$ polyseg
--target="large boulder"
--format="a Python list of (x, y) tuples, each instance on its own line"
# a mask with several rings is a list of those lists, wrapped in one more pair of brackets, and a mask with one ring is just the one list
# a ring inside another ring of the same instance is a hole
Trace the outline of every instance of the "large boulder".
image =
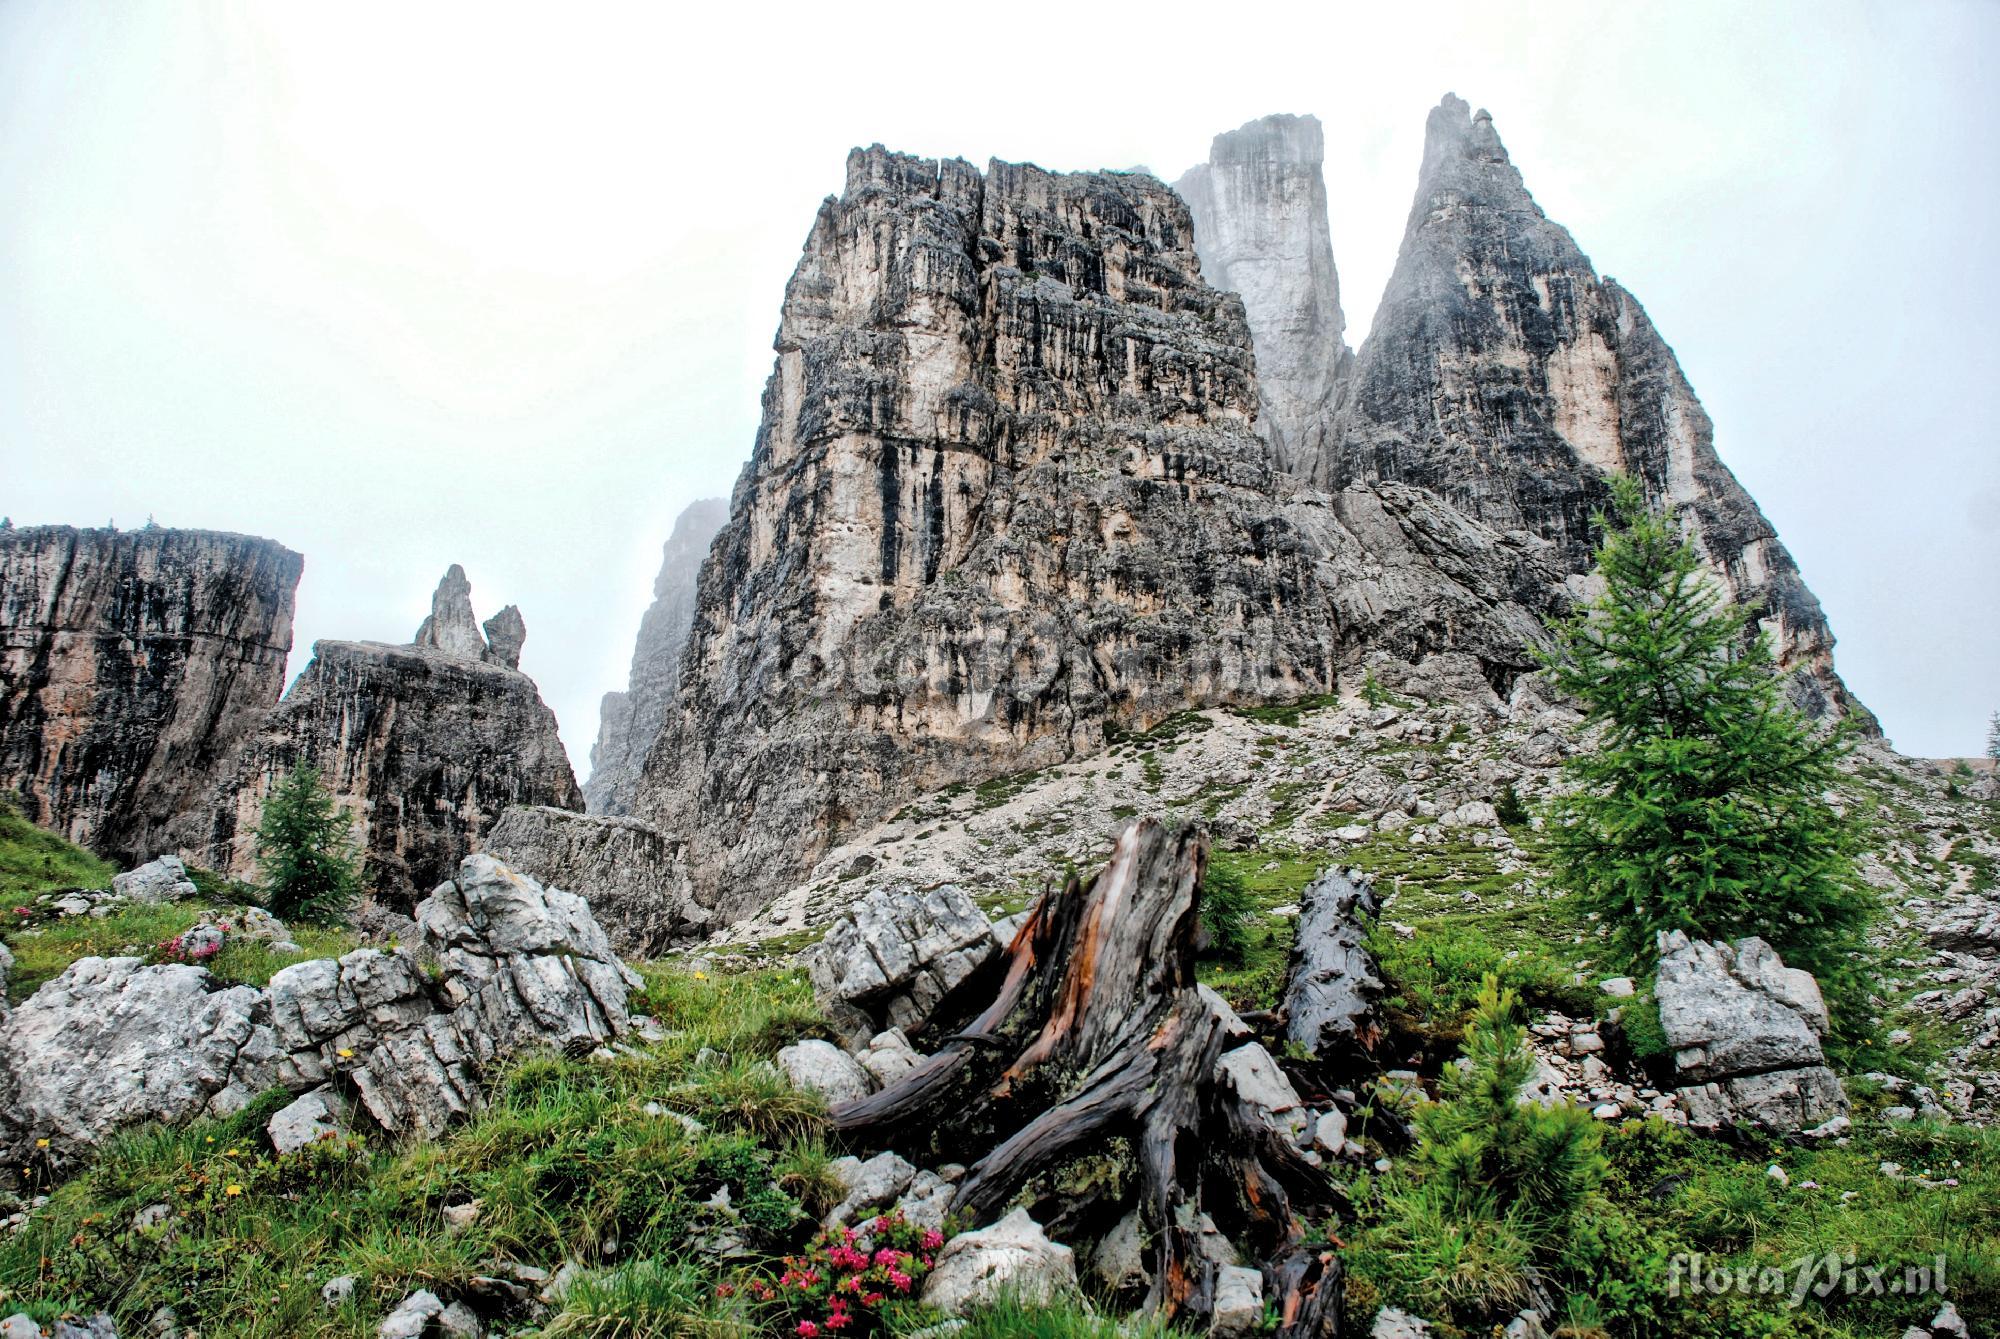
[(113, 877), (113, 892), (129, 901), (144, 904), (159, 903), (194, 897), (198, 891), (180, 859), (171, 855), (165, 855)]
[[(367, 1112), (387, 1131), (432, 1136), (479, 1103), (478, 1077), (490, 1064), (533, 1046), (584, 1054), (623, 1035), (631, 1027), (626, 999), (639, 980), (619, 961), (583, 899), (539, 884), (483, 853), (466, 858), (457, 881), (442, 885), (416, 909), (419, 928), (441, 971), (435, 984), (419, 980), (422, 996), (411, 995), (412, 965), (408, 955), (362, 950), (341, 959), (331, 977), (322, 968), (298, 1001), (298, 1017), (311, 1045), (289, 1054), (300, 1081), (319, 1081), (332, 1051), (332, 1067), (348, 1074)], [(358, 970), (375, 984), (373, 992), (344, 988)], [(432, 1007), (418, 1014), (420, 999)]]
[(894, 1027), (915, 1036), (947, 994), (975, 972), (1000, 947), (991, 927), (968, 893), (954, 884), (921, 890), (893, 886), (877, 890), (840, 915), (808, 958), (816, 996), (845, 1040), (857, 1049), (881, 1031)]
[(1019, 1207), (990, 1227), (956, 1236), (941, 1249), (920, 1296), (924, 1304), (947, 1314), (959, 1314), (1008, 1294), (1030, 1303), (1046, 1303), (1076, 1288), (1077, 1280), (1073, 1254), (1069, 1247), (1052, 1242), (1024, 1209)]
[(1331, 868), (1318, 875), (1302, 894), (1293, 956), (1283, 994), (1286, 1038), (1318, 1056), (1334, 1050), (1363, 1051), (1371, 1050), (1381, 1031), (1375, 1010), (1384, 986), (1364, 942), (1377, 910), (1371, 886), (1359, 870), (1346, 873)]
[(620, 951), (650, 957), (676, 941), (696, 936), (709, 928), (710, 913), (686, 896), (687, 878), (683, 865), (684, 844), (639, 819), (582, 814), (550, 806), (515, 806), (507, 809), (484, 841), (484, 850), (549, 887), (559, 887), (583, 896)]
[(1821, 1041), (1828, 1028), (1827, 1007), (1811, 974), (1785, 966), (1777, 953), (1763, 940), (1752, 936), (1733, 943), (1691, 941), (1684, 933), (1662, 935), (1656, 993), (1661, 1025), (1673, 1053), (1682, 1102), (1695, 1126), (1713, 1126), (1739, 1121), (1786, 1133), (1815, 1126), (1846, 1110), (1846, 1099), (1837, 1078), (1825, 1064)]
[(148, 1121), (178, 1124), (201, 1116), (232, 1114), (277, 1080), (281, 1056), (264, 993), (245, 986), (225, 987), (202, 968), (184, 964), (147, 965), (137, 957), (80, 959), (0, 1021), (0, 1164), (13, 1169), (30, 1163), (67, 1170), (120, 1128)]

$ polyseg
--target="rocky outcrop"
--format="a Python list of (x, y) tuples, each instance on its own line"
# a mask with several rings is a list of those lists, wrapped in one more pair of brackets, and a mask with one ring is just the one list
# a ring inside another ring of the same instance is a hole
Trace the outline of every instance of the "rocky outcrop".
[(1002, 947), (993, 930), (970, 896), (954, 884), (922, 890), (897, 887), (876, 890), (842, 913), (805, 957), (818, 1003), (848, 1042), (857, 1046), (888, 1027), (917, 1033), (945, 998)]
[(851, 154), (844, 194), (825, 203), (789, 287), (757, 445), (703, 574), (680, 686), (640, 782), (639, 815), (687, 842), (696, 899), (732, 919), (792, 884), (832, 842), (925, 791), (1059, 761), (1195, 706), (1284, 700), (1327, 692), (1369, 647), (1392, 644), (1410, 660), (1446, 648), (1472, 651), (1502, 684), (1524, 668), (1559, 579), (1539, 540), (1498, 535), (1411, 488), (1314, 493), (1274, 468), (1253, 427), (1259, 399), (1242, 304), (1201, 281), (1186, 205), (1143, 174), (1052, 174), (1030, 166), (913, 159), (876, 148)]
[(654, 600), (641, 621), (626, 691), (606, 693), (600, 707), (600, 730), (591, 752), (591, 773), (583, 788), (588, 808), (594, 814), (631, 815), (644, 759), (660, 733), (664, 716), (678, 686), (680, 661), (695, 614), (698, 576), (716, 534), (729, 519), (729, 503), (722, 499), (700, 499), (679, 515), (663, 548), (662, 563), (654, 585)]
[(178, 1125), (201, 1115), (231, 1115), (276, 1081), (280, 1052), (263, 992), (244, 986), (222, 987), (204, 968), (183, 964), (146, 965), (142, 958), (82, 958), (0, 1020), (0, 1165), (11, 1171), (28, 1165), (61, 1173), (73, 1167), (116, 1130), (148, 1120)]
[(32, 821), (128, 864), (159, 854), (170, 820), (203, 800), (227, 761), (282, 692), (302, 558), (272, 541), (240, 535), (150, 527), (137, 531), (37, 527), (0, 530), (0, 787), (26, 796)]
[(1241, 296), (1255, 343), (1261, 410), (1257, 423), (1278, 468), (1308, 476), (1325, 448), (1338, 383), (1353, 358), (1343, 339), (1345, 324), (1329, 230), (1327, 199), (1322, 172), (1323, 135), (1314, 116), (1267, 116), (1214, 138), (1208, 162), (1189, 170), (1174, 185), (1189, 207), (1203, 276), (1213, 287)]
[(417, 921), (436, 972), (427, 971), (412, 950), (358, 950), (343, 957), (295, 964), (274, 974), (267, 990), (223, 985), (202, 968), (183, 964), (146, 965), (138, 958), (83, 958), (12, 1012), (0, 1015), (0, 1166), (69, 1171), (115, 1131), (147, 1120), (177, 1125), (203, 1115), (229, 1115), (273, 1085), (308, 1094), (275, 1117), (271, 1136), (295, 1148), (348, 1123), (351, 1099), (383, 1131), (431, 1136), (481, 1102), (480, 1079), (497, 1061), (538, 1045), (583, 1054), (629, 1032), (628, 993), (639, 981), (618, 959), (581, 898), (542, 886), (484, 855), (467, 858), (457, 876), (419, 905)]
[[(528, 676), (497, 661), (474, 617), (463, 572), (454, 564), (442, 582), (415, 645), (330, 641), (315, 643), (313, 660), (239, 755), (234, 776), (207, 812), (193, 816), (178, 829), (182, 845), (199, 852), (202, 862), (243, 875), (254, 869), (254, 833), (264, 799), (295, 763), (311, 764), (354, 819), (377, 898), (405, 907), (452, 874), (509, 805), (583, 806), (553, 715)], [(519, 636), (502, 643), (518, 655)]]
[(558, 887), (585, 897), (616, 948), (630, 956), (651, 957), (673, 943), (696, 936), (709, 928), (709, 912), (684, 896), (688, 881), (683, 863), (684, 845), (637, 818), (589, 815), (546, 806), (514, 806), (504, 812), (482, 842), (484, 850), (549, 887)]
[(1765, 941), (1751, 936), (1731, 944), (1694, 941), (1676, 931), (1661, 938), (1656, 993), (1660, 1020), (1682, 1086), (1678, 1094), (1692, 1124), (1708, 1127), (1740, 1120), (1786, 1134), (1813, 1127), (1845, 1111), (1846, 1101), (1839, 1080), (1826, 1065), (1821, 1044), (1829, 1021), (1819, 987), (1810, 973), (1787, 967)]
[(1420, 485), (1464, 513), (1506, 531), (1527, 531), (1552, 541), (1564, 569), (1581, 574), (1594, 561), (1593, 515), (1607, 504), (1607, 474), (1623, 471), (1641, 480), (1652, 499), (1678, 506), (1695, 523), (1697, 543), (1732, 595), (1772, 629), (1780, 663), (1793, 671), (1797, 697), (1808, 710), (1859, 710), (1832, 669), (1833, 638), (1826, 618), (1771, 525), (1714, 450), (1712, 424), (1670, 350), (1634, 297), (1597, 272), (1566, 230), (1548, 219), (1529, 193), (1487, 116), (1449, 95), (1430, 116), (1417, 192), (1392, 278), (1346, 383), (1314, 477), (1334, 488), (1368, 480)]

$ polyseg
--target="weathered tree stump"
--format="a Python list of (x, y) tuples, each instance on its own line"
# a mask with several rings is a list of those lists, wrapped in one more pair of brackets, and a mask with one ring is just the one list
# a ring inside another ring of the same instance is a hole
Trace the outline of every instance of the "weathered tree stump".
[(1208, 1314), (1217, 1268), (1197, 1251), (1197, 1227), (1204, 1212), (1265, 1264), (1267, 1295), (1279, 1299), (1289, 1336), (1334, 1336), (1338, 1322), (1339, 1262), (1301, 1248), (1305, 1228), (1293, 1206), (1329, 1211), (1336, 1200), (1331, 1185), (1280, 1130), (1216, 1079), (1222, 1052), (1249, 1040), (1248, 1030), (1221, 999), (1195, 982), (1198, 894), (1207, 859), (1206, 831), (1196, 824), (1172, 832), (1149, 818), (1126, 827), (1105, 866), (1087, 884), (1076, 878), (1038, 901), (1008, 947), (994, 999), (926, 1061), (877, 1094), (834, 1108), (833, 1124), (849, 1134), (912, 1135), (920, 1130), (971, 1166), (956, 1192), (952, 1211), (990, 1220), (1033, 1177), (1123, 1135), (1136, 1152), (1138, 1208), (1154, 1261), (1148, 1307), (1170, 1318)]

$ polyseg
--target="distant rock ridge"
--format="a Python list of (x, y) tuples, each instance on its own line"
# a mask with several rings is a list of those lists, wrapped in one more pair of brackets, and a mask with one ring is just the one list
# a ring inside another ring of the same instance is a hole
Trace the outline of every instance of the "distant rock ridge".
[(186, 818), (176, 830), (178, 843), (202, 863), (245, 876), (255, 870), (254, 834), (265, 798), (293, 764), (303, 761), (319, 769), (324, 784), (354, 817), (376, 895), (392, 905), (412, 905), (453, 873), (509, 805), (543, 805), (578, 811), (584, 805), (551, 713), (531, 679), (516, 668), (526, 626), (513, 605), (488, 622), (491, 644), (475, 620), (466, 573), (454, 563), (433, 598), (433, 610), (410, 645), (325, 640), (315, 643), (313, 660), (240, 751), (229, 778), (209, 805)]
[(730, 920), (791, 885), (837, 837), (880, 819), (917, 794), (1095, 751), (1120, 730), (1143, 730), (1189, 707), (1288, 700), (1327, 692), (1373, 648), (1417, 660), (1434, 650), (1468, 649), (1498, 686), (1530, 666), (1542, 615), (1565, 598), (1545, 541), (1504, 535), (1401, 485), (1319, 492), (1277, 469), (1254, 427), (1261, 402), (1242, 303), (1203, 282), (1186, 204), (1151, 176), (917, 159), (876, 147), (849, 155), (846, 190), (824, 203), (787, 292), (758, 441), (705, 567), (675, 695), (645, 764), (634, 812), (686, 846), (696, 901)]
[(1344, 342), (1345, 323), (1330, 236), (1327, 199), (1322, 170), (1324, 147), (1321, 125), (1314, 116), (1272, 115), (1215, 137), (1208, 162), (1190, 169), (1173, 186), (1190, 207), (1203, 277), (1214, 287), (1241, 295), (1255, 342), (1261, 401), (1259, 425), (1279, 469), (1309, 477), (1323, 450), (1337, 388), (1354, 357)]
[(1655, 501), (1673, 503), (1694, 521), (1701, 550), (1730, 593), (1768, 626), (1800, 706), (1815, 714), (1838, 710), (1875, 725), (1832, 668), (1832, 630), (1774, 529), (1714, 451), (1712, 424), (1668, 347), (1635, 299), (1596, 271), (1571, 236), (1536, 205), (1485, 113), (1449, 94), (1429, 116), (1418, 187), (1394, 271), (1361, 351), (1351, 357), (1334, 330), (1316, 341), (1310, 333), (1338, 292), (1317, 240), (1326, 232), (1317, 140), (1304, 118), (1269, 117), (1217, 138), (1210, 162), (1183, 177), (1209, 277), (1244, 292), (1258, 351), (1275, 463), (1330, 488), (1392, 481), (1423, 487), (1465, 514), (1504, 531), (1525, 531), (1549, 540), (1566, 572), (1587, 573), (1594, 560), (1593, 518), (1608, 502), (1607, 475), (1632, 473)]
[(201, 799), (282, 692), (303, 558), (274, 541), (229, 533), (152, 527), (131, 531), (48, 526), (0, 529), (0, 789), (24, 796), (31, 820), (130, 865), (159, 854), (168, 824)]
[(599, 734), (591, 750), (591, 772), (582, 789), (593, 814), (630, 815), (646, 754), (659, 734), (664, 715), (678, 684), (680, 660), (695, 614), (698, 574), (717, 533), (729, 519), (729, 502), (716, 498), (696, 501), (681, 512), (663, 549), (661, 566), (654, 585), (654, 600), (641, 621), (626, 691), (606, 693), (601, 701)]

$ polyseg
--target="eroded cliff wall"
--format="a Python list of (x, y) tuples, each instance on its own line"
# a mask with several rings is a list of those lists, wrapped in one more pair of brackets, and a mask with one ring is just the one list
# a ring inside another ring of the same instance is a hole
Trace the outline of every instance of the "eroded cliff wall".
[(729, 503), (722, 499), (704, 499), (691, 504), (679, 515), (663, 548), (662, 562), (654, 587), (654, 599), (642, 620), (631, 663), (627, 690), (605, 693), (600, 706), (600, 730), (591, 751), (592, 772), (582, 788), (591, 813), (603, 815), (632, 815), (640, 773), (678, 685), (680, 660), (695, 616), (699, 572), (715, 536), (729, 518)]
[(234, 534), (149, 527), (138, 532), (53, 526), (0, 530), (0, 787), (25, 796), (32, 820), (122, 862), (146, 860), (163, 850), (167, 825), (204, 797), (226, 759), (254, 730), (283, 690), (302, 557), (272, 541)]
[(758, 441), (703, 570), (679, 687), (639, 784), (638, 814), (689, 844), (688, 866), (702, 904), (736, 915), (789, 885), (833, 839), (935, 787), (1043, 765), (1193, 706), (1292, 699), (1328, 691), (1369, 645), (1405, 653), (1474, 647), (1497, 680), (1527, 667), (1538, 618), (1562, 584), (1538, 540), (1505, 536), (1404, 487), (1316, 493), (1275, 468), (1255, 429), (1260, 395), (1242, 303), (1202, 281), (1187, 206), (1160, 182), (1139, 173), (1053, 174), (1028, 165), (915, 159), (875, 148), (851, 154), (844, 193), (824, 203), (787, 292)]
[(313, 660), (238, 753), (222, 790), (175, 829), (181, 845), (203, 862), (244, 876), (255, 871), (254, 835), (266, 796), (296, 762), (311, 764), (354, 822), (376, 894), (391, 905), (411, 905), (446, 880), (511, 804), (581, 810), (583, 802), (558, 735), (556, 720), (530, 677), (513, 667), (526, 632), (518, 615), (488, 621), (505, 635), (497, 651), (484, 637), (473, 615), (465, 573), (454, 564), (441, 584), (416, 641), (408, 645), (324, 640), (315, 644)]

